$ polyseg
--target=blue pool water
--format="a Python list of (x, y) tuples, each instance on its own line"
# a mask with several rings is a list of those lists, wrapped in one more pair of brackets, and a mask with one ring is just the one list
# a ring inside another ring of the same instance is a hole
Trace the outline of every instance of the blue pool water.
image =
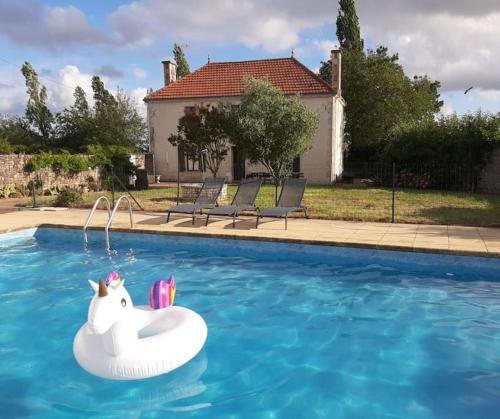
[[(93, 417), (126, 418), (149, 417), (366, 418), (496, 418), (500, 416), (500, 269), (499, 260), (341, 248), (149, 235), (112, 234), (112, 243), (117, 252), (109, 257), (103, 250), (103, 235), (92, 231), (89, 249), (84, 253), (80, 230), (41, 229), (0, 236), (0, 417)], [(135, 304), (146, 304), (149, 286), (156, 279), (174, 273), (177, 279), (176, 303), (194, 309), (206, 319), (209, 332), (206, 346), (194, 360), (168, 375), (142, 381), (122, 382), (99, 379), (81, 370), (72, 356), (72, 340), (84, 320), (92, 293), (86, 279), (101, 279), (111, 270), (120, 270)]]

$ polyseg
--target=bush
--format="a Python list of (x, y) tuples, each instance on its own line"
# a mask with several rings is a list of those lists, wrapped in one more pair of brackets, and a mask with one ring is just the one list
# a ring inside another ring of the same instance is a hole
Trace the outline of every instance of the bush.
[(13, 153), (13, 148), (7, 140), (8, 139), (2, 138), (0, 138), (0, 154), (9, 154)]
[(13, 197), (16, 192), (16, 189), (14, 185), (3, 185), (5, 186), (0, 186), (0, 198), (6, 198)]
[(74, 188), (67, 187), (62, 189), (56, 199), (53, 205), (60, 207), (73, 207), (82, 202), (82, 194), (78, 190)]
[(96, 167), (97, 162), (84, 156), (78, 155), (72, 155), (67, 153), (55, 154), (42, 152), (42, 153), (31, 158), (29, 162), (26, 165), (25, 169), (29, 172), (36, 171), (50, 166), (54, 172), (58, 173), (63, 172), (72, 175), (87, 170), (92, 167)]
[(385, 152), (386, 158), (397, 163), (413, 163), (417, 161), (422, 164), (441, 166), (460, 166), (479, 169), (487, 163), (490, 153), (500, 146), (500, 114), (493, 114), (478, 112), (474, 114), (443, 116), (436, 120), (429, 120), (417, 123), (403, 124), (392, 130)]

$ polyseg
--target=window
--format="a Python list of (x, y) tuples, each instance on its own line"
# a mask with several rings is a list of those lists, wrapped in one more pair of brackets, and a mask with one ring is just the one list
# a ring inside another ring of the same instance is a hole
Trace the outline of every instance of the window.
[(188, 172), (201, 171), (202, 169), (200, 162), (201, 160), (201, 156), (197, 154), (193, 154), (185, 152), (181, 147), (178, 147), (178, 156), (179, 172)]
[(190, 115), (195, 114), (197, 110), (196, 106), (186, 106), (185, 105), (184, 110), (185, 115)]

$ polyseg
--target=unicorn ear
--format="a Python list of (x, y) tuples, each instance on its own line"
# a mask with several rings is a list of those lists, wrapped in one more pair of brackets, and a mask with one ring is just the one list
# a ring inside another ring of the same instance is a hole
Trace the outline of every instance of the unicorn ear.
[(94, 291), (96, 293), (97, 293), (99, 289), (99, 285), (95, 282), (91, 280), (88, 280), (88, 281), (90, 285)]

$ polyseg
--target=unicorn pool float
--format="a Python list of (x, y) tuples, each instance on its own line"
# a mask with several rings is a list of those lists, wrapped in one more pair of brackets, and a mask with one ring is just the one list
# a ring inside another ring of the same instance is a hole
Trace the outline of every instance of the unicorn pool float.
[(167, 373), (185, 364), (197, 355), (206, 341), (207, 329), (206, 323), (200, 315), (189, 309), (173, 305), (176, 288), (175, 279), (172, 275), (168, 281), (160, 280), (155, 282), (150, 291), (150, 305), (134, 307), (130, 296), (124, 286), (124, 281), (117, 272), (111, 272), (105, 282), (101, 280), (97, 283), (93, 281), (89, 282), (95, 293), (90, 303), (87, 322), (80, 328), (75, 337), (73, 347), (75, 358), (82, 368), (90, 373), (104, 378), (122, 380), (141, 379)]

